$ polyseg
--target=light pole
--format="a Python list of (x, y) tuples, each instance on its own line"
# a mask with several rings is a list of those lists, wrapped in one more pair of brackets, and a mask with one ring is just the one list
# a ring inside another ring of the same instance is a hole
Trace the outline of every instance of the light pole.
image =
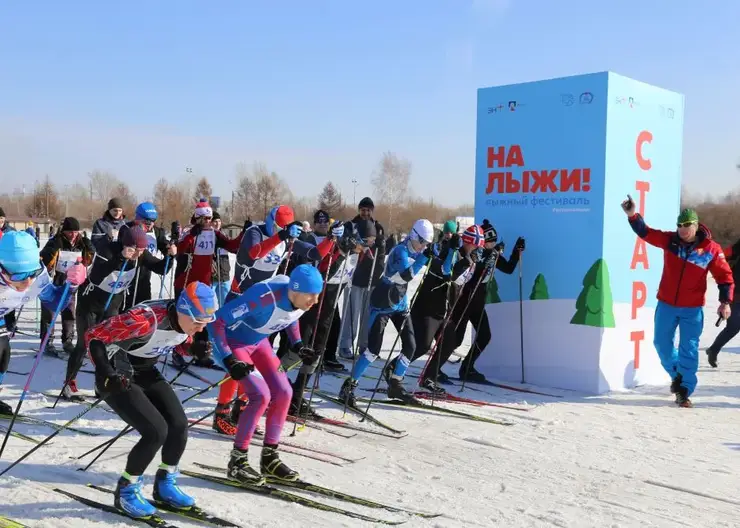
[(358, 180), (355, 178), (352, 179), (353, 187), (353, 205), (356, 205), (356, 189), (358, 184)]

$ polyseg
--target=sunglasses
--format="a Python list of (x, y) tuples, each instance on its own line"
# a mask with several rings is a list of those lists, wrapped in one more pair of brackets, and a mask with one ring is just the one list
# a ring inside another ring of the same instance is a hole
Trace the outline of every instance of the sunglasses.
[(187, 309), (188, 313), (194, 323), (197, 324), (201, 325), (208, 324), (213, 322), (217, 319), (216, 318), (215, 314), (209, 318), (199, 318), (195, 316), (190, 308), (188, 304)]
[(0, 271), (12, 282), (21, 282), (29, 279), (33, 279), (39, 277), (45, 268), (41, 267), (31, 272), (26, 272), (12, 273), (0, 266)]
[(679, 228), (683, 227), (686, 228), (696, 224), (695, 222), (685, 222), (681, 223), (677, 223), (677, 227)]

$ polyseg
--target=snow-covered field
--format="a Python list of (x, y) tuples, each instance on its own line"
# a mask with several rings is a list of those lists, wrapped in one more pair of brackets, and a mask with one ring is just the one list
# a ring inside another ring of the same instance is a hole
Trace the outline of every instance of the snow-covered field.
[[(720, 369), (709, 369), (703, 352), (694, 409), (676, 409), (667, 387), (646, 387), (630, 392), (598, 397), (540, 388), (556, 398), (479, 385), (464, 393), (466, 397), (522, 407), (528, 411), (447, 403), (448, 408), (513, 422), (509, 427), (374, 403), (372, 414), (409, 434), (401, 440), (361, 433), (349, 439), (308, 427), (289, 438), (293, 426), (287, 423), (284, 440), (361, 460), (339, 466), (283, 452), (283, 459), (309, 481), (399, 507), (444, 514), (440, 518), (426, 519), (305, 494), (309, 498), (378, 518), (404, 522), (407, 527), (549, 527), (740, 526), (740, 474), (740, 428), (738, 420), (740, 365), (736, 340), (720, 356)], [(51, 489), (58, 486), (99, 501), (109, 502), (111, 497), (84, 487), (87, 482), (113, 487), (137, 435), (124, 437), (85, 473), (76, 470), (91, 460), (71, 460), (116, 433), (125, 424), (104, 409), (95, 409), (74, 425), (102, 435), (94, 437), (65, 432), (0, 479), (0, 513), (32, 527), (59, 527), (130, 526), (136, 523), (70, 501)], [(314, 526), (370, 526), (363, 521), (279, 501), (183, 476), (180, 484), (195, 496), (202, 507), (243, 527)], [(54, 401), (39, 392), (61, 388), (65, 363), (43, 357), (22, 412), (62, 424), (85, 408), (81, 404), (60, 403), (54, 411), (45, 407)], [(194, 462), (225, 466), (231, 441), (192, 432), (181, 467), (196, 470)], [(14, 339), (11, 371), (29, 372), (38, 338), (23, 334)], [(15, 405), (27, 376), (7, 374), (1, 398)], [(185, 405), (189, 417), (198, 417), (214, 409), (215, 390)], [(12, 437), (0, 463), (0, 470), (31, 448), (32, 444)], [(709, 303), (702, 346), (707, 347), (718, 331), (714, 326), (716, 303)], [(40, 439), (53, 432), (49, 428), (18, 424), (15, 429)], [(36, 315), (30, 306), (22, 312), (20, 330), (32, 334)], [(316, 400), (317, 407), (327, 416), (340, 418), (343, 411), (332, 404)], [(336, 393), (342, 379), (326, 375), (321, 380), (321, 389)], [(83, 373), (77, 378), (82, 389), (92, 388), (92, 375)], [(165, 515), (175, 526), (200, 526), (172, 515)], [(218, 371), (198, 369), (198, 373), (216, 382), (221, 377)], [(206, 384), (185, 375), (178, 380), (201, 389)], [(389, 350), (396, 333), (390, 327), (384, 338)], [(159, 459), (148, 470), (147, 494)], [(447, 365), (445, 371), (456, 377), (456, 365)], [(260, 448), (253, 448), (250, 457), (256, 463)], [(159, 279), (153, 278), (153, 292), (159, 291)], [(716, 289), (711, 285), (709, 299), (715, 298)], [(357, 423), (358, 418), (348, 414), (346, 420)], [(365, 379), (360, 386), (369, 386), (373, 381)], [(181, 390), (181, 399), (193, 391)]]

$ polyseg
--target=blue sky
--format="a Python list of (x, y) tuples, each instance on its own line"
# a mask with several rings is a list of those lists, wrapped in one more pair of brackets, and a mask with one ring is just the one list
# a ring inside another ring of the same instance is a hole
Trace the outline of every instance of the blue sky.
[(709, 9), (689, 0), (568, 1), (522, 0), (226, 1), (179, 0), (110, 2), (37, 0), (4, 3), (0, 12), (0, 175), (4, 189), (48, 175), (60, 185), (83, 181), (92, 169), (109, 170), (126, 179), (140, 198), (148, 194), (157, 177), (178, 178), (188, 166), (209, 177), (218, 193), (227, 194), (236, 163), (262, 161), (282, 176), (298, 195), (315, 195), (326, 180), (333, 180), (351, 201), (353, 176), (358, 179), (358, 196), (371, 192), (370, 178), (383, 150), (395, 151), (413, 162), (412, 189), (419, 195), (449, 204), (473, 202), (476, 88), (607, 70), (686, 94), (684, 182), (690, 190), (719, 194), (735, 187), (740, 176), (734, 165), (740, 160), (740, 2), (716, 0)]

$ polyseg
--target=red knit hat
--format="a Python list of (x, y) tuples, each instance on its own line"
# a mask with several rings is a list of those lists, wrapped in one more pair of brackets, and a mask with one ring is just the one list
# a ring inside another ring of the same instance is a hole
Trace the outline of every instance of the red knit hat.
[(200, 201), (196, 204), (195, 211), (193, 216), (196, 218), (201, 217), (212, 217), (213, 213), (212, 209), (208, 202), (204, 199), (200, 199)]
[(295, 220), (294, 213), (291, 207), (286, 205), (281, 205), (276, 208), (274, 215), (274, 221), (281, 229), (294, 222)]
[(476, 247), (483, 247), (485, 242), (483, 230), (479, 226), (475, 225), (471, 225), (466, 229), (462, 235), (463, 243), (474, 245)]
[(123, 231), (120, 236), (120, 241), (123, 247), (133, 247), (139, 249), (148, 249), (148, 238), (143, 229), (139, 226), (133, 226)]

